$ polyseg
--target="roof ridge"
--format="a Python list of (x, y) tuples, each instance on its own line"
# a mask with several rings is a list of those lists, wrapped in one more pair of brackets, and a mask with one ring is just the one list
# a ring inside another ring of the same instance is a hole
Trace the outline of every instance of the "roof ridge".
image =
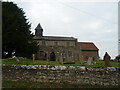
[(55, 37), (66, 38), (73, 38), (75, 37), (70, 37), (58, 36), (42, 36), (45, 37)]
[(95, 44), (93, 42), (76, 42), (79, 43), (92, 43)]
[(72, 40), (76, 41), (76, 38), (70, 37), (62, 37), (50, 36), (43, 36), (41, 37), (34, 37), (34, 39), (38, 39), (47, 40), (71, 40), (74, 41)]

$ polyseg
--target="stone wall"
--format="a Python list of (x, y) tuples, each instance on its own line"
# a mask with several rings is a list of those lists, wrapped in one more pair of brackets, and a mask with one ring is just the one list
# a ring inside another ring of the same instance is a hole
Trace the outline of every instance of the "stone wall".
[(82, 50), (81, 52), (84, 59), (84, 60), (88, 60), (89, 57), (93, 57), (94, 60), (98, 60), (99, 58), (99, 56), (98, 51), (92, 51), (86, 50)]
[[(76, 46), (67, 46), (69, 47), (61, 46), (46, 46), (48, 47), (44, 46), (40, 46), (40, 50), (39, 51), (36, 55), (36, 59), (40, 60), (44, 60), (51, 61), (50, 59), (51, 57), (51, 53), (54, 53), (55, 57), (55, 60), (52, 61), (80, 61), (81, 51), (80, 52), (80, 47)], [(42, 51), (42, 55), (41, 53)]]
[(75, 46), (76, 41), (59, 41), (55, 40), (57, 41), (53, 40), (55, 41), (45, 40), (39, 40), (36, 42), (39, 42), (39, 45), (42, 46), (67, 46), (65, 47), (71, 46)]
[(82, 67), (76, 66), (77, 67), (71, 66), (59, 66), (41, 65), (22, 65), (4, 66), (4, 64), (2, 68), (3, 72), (3, 80), (19, 80), (35, 82), (48, 82), (63, 83), (78, 84), (80, 85), (85, 84), (98, 85), (102, 85), (106, 86), (108, 85), (112, 86), (116, 86), (120, 83), (119, 80), (119, 75), (120, 69), (118, 68), (109, 67), (105, 68)]

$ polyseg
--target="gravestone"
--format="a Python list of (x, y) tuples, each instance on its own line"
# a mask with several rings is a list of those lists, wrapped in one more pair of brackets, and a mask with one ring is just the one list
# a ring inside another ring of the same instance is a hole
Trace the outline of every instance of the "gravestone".
[(80, 64), (84, 64), (84, 58), (85, 57), (81, 56)]
[(89, 57), (87, 63), (87, 65), (91, 65), (93, 60), (93, 57)]
[(35, 59), (35, 54), (32, 54), (33, 62)]
[(110, 67), (111, 66), (110, 61), (111, 58), (109, 54), (106, 52), (103, 59), (104, 61), (105, 67)]
[(16, 60), (16, 61), (18, 65), (20, 61), (17, 57)]

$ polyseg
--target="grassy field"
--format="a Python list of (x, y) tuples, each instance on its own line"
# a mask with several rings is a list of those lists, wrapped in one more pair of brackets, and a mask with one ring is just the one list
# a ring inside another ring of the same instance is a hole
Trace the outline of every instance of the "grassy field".
[[(88, 65), (84, 64), (85, 65), (80, 64), (80, 62), (75, 62), (75, 64), (62, 64), (58, 61), (52, 61), (38, 60), (33, 60), (35, 61), (28, 59), (19, 59), (19, 63), (17, 60), (18, 59), (4, 59), (3, 61), (2, 59), (2, 64), (9, 65), (14, 65), (12, 64), (17, 65), (52, 65), (56, 66), (54, 65), (59, 66), (59, 65), (66, 66), (79, 66), (92, 67), (104, 67), (104, 61), (96, 61), (96, 64), (92, 65)], [(117, 61), (110, 61), (113, 68), (114, 67), (120, 67), (119, 63), (120, 65), (120, 63), (117, 62)]]
[(23, 81), (25, 82), (21, 81), (17, 82), (19, 81), (3, 81), (3, 86), (2, 84), (3, 88), (118, 88), (118, 86), (107, 86), (93, 85), (83, 85), (75, 84), (61, 83), (57, 83), (53, 82), (49, 83), (45, 84), (47, 83), (42, 83), (38, 82), (40, 83), (34, 82), (27, 82)]

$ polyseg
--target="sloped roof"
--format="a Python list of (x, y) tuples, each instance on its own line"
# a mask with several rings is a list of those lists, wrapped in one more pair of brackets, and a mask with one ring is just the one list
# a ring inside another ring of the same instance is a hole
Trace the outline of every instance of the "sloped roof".
[(81, 50), (99, 50), (95, 45), (93, 42), (77, 42), (77, 46), (78, 44), (81, 48)]
[(48, 36), (36, 37), (36, 36), (32, 39), (37, 40), (54, 40), (67, 41), (75, 41), (76, 39), (77, 38), (71, 37), (62, 37), (52, 36)]

